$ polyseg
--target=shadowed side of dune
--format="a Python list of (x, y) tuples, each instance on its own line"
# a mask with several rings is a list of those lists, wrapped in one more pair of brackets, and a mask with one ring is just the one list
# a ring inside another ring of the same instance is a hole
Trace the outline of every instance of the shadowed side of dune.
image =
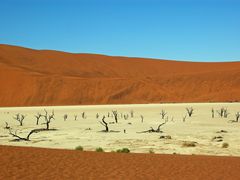
[(48, 105), (69, 105), (92, 104), (114, 104), (149, 103), (172, 102), (216, 102), (220, 101), (225, 102), (240, 101), (240, 62), (218, 63), (201, 63), (159, 60), (138, 58), (116, 57), (88, 54), (76, 54), (54, 51), (40, 50), (36, 50), (13, 46), (4, 45), (0, 45), (0, 81), (1, 85), (0, 92), (0, 106), (25, 106)]

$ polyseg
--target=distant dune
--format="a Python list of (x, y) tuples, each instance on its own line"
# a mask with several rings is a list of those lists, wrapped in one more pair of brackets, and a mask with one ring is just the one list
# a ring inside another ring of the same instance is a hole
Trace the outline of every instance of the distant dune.
[(90, 54), (77, 54), (46, 50), (36, 50), (13, 46), (5, 45), (0, 45), (0, 106), (26, 106), (49, 105), (70, 105), (93, 104), (117, 104), (175, 102), (225, 102), (240, 101), (240, 62), (209, 63), (189, 62), (165, 60), (159, 60), (139, 58), (116, 57)]

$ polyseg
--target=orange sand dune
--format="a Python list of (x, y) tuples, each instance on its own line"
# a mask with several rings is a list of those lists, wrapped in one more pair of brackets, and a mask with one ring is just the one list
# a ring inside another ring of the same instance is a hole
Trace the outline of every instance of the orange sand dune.
[(240, 101), (240, 62), (210, 63), (185, 62), (175, 61), (146, 59), (140, 58), (114, 57), (101, 55), (85, 54), (75, 54), (63, 52), (44, 50), (34, 50), (20, 47), (5, 45), (0, 45), (0, 106), (24, 106), (47, 105), (69, 105), (92, 104), (111, 104), (134, 103), (186, 102), (195, 102)]
[(177, 155), (138, 154), (101, 153), (93, 152), (85, 152), (66, 150), (43, 149), (39, 148), (13, 147), (7, 146), (0, 146), (0, 170), (0, 179), (160, 179), (177, 180), (175, 179), (203, 180), (212, 179), (210, 180), (221, 179), (227, 179), (236, 180), (240, 178), (240, 158), (234, 157), (221, 157), (201, 156), (189, 155), (190, 156)]

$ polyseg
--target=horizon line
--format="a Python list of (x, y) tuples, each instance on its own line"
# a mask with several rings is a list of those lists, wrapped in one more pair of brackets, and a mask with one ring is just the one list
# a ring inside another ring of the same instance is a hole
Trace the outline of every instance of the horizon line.
[(240, 60), (230, 60), (218, 61), (200, 60), (184, 59), (186, 60), (176, 59), (161, 58), (157, 57), (145, 57), (135, 56), (119, 55), (115, 55), (102, 53), (86, 52), (77, 52), (65, 50), (55, 49), (46, 49), (38, 48), (28, 47), (20, 45), (7, 44), (1, 43), (0, 42), (0, 46), (10, 46), (15, 47), (32, 50), (37, 51), (49, 51), (62, 53), (73, 54), (78, 54), (95, 55), (111, 57), (128, 58), (146, 59), (153, 60), (173, 61), (183, 62), (202, 63), (229, 63), (240, 62)]

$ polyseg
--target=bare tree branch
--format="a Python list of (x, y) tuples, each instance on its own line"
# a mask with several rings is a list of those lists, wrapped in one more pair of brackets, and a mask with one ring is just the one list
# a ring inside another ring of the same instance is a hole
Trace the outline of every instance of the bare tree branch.
[(118, 114), (116, 110), (114, 111), (112, 111), (112, 112), (114, 116), (115, 122), (118, 123)]
[(188, 107), (186, 108), (188, 116), (191, 117), (193, 113), (194, 109), (192, 107)]
[(160, 130), (161, 126), (165, 125), (167, 121), (165, 121), (165, 122), (158, 125), (157, 129), (153, 129), (151, 126), (149, 130), (138, 132), (136, 133), (162, 133), (161, 128)]
[(20, 123), (20, 126), (23, 126), (23, 120), (25, 119), (26, 115), (20, 114), (19, 113), (14, 116), (16, 117), (12, 117)]
[(165, 110), (162, 110), (160, 114), (162, 119), (164, 119), (164, 118), (167, 113)]
[(37, 113), (37, 115), (35, 115), (36, 119), (36, 125), (40, 124), (39, 123), (39, 121), (42, 116), (40, 113)]
[(108, 123), (104, 120), (105, 118), (105, 116), (103, 116), (102, 121), (103, 122), (99, 121), (105, 128), (104, 132), (105, 130), (105, 132), (109, 132)]

